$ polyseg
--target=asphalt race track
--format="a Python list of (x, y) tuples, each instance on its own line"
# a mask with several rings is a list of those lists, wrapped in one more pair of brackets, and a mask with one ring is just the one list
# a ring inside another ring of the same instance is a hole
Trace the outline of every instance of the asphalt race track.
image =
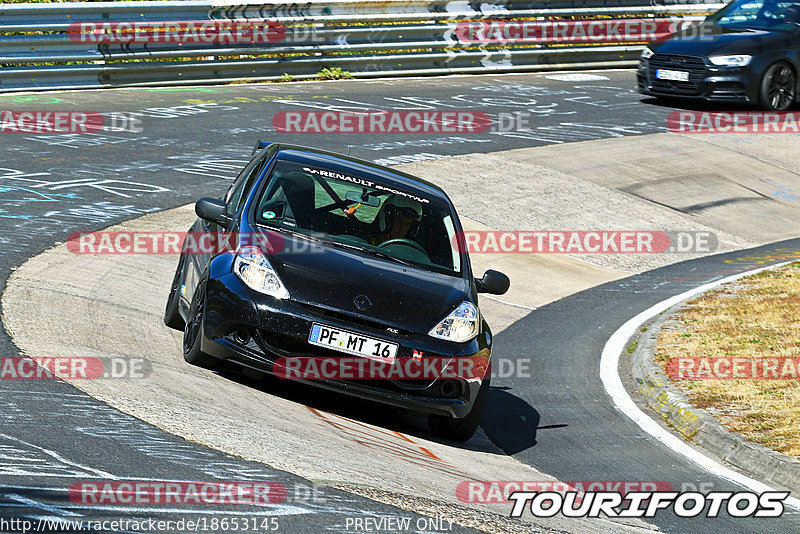
[[(99, 521), (125, 518), (131, 521), (168, 521), (193, 520), (215, 532), (212, 521), (248, 519), (264, 531), (279, 529), (292, 532), (345, 531), (347, 518), (355, 515), (396, 521), (425, 519), (418, 515), (330, 488), (324, 488), (296, 476), (253, 462), (247, 462), (167, 434), (134, 418), (120, 413), (63, 383), (38, 384), (33, 380), (5, 385), (3, 392), (2, 476), (0, 509), (5, 520), (44, 519), (59, 520), (52, 532), (73, 532), (61, 522), (81, 518)], [(133, 506), (129, 505), (84, 503), (70, 497), (69, 490), (74, 481), (98, 481), (133, 482), (162, 481), (166, 479), (190, 481), (211, 480), (282, 484), (286, 489), (285, 501), (267, 508), (262, 505), (189, 505)], [(135, 532), (157, 532), (155, 524), (143, 523)], [(454, 531), (471, 532), (475, 530), (453, 525)], [(22, 531), (10, 527), (6, 532)], [(122, 528), (107, 531), (125, 532)]]
[[(0, 95), (0, 110), (129, 112), (141, 121), (135, 130), (62, 135), (0, 134), (0, 277), (4, 285), (15, 268), (78, 231), (97, 230), (151, 213), (191, 203), (200, 196), (221, 195), (246, 160), (256, 139), (312, 145), (387, 164), (434, 160), (451, 156), (664, 132), (669, 108), (658, 105), (633, 92), (633, 71), (607, 71), (581, 75), (456, 76), (437, 79), (186, 87)], [(145, 518), (277, 516), (281, 532), (347, 531), (346, 520), (355, 516), (419, 520), (420, 515), (313, 482), (286, 471), (243, 460), (172, 435), (110, 407), (64, 382), (0, 380), (0, 518)], [(533, 379), (495, 378), (482, 427), (492, 442), (510, 456), (560, 480), (663, 480), (679, 490), (703, 486), (717, 491), (741, 488), (698, 467), (645, 434), (613, 406), (599, 378), (599, 354), (610, 335), (628, 319), (664, 299), (710, 281), (779, 261), (760, 259), (779, 249), (800, 249), (800, 239), (692, 260), (599, 285), (531, 311), (496, 336), (496, 351), (535, 361)], [(424, 107), (494, 113), (521, 111), (536, 119), (528, 131), (506, 131), (496, 124), (486, 132), (435, 135), (285, 134), (275, 131), (271, 119), (280, 110), (402, 110)], [(286, 499), (266, 512), (255, 507), (144, 508), (83, 506), (70, 501), (68, 489), (75, 480), (232, 480), (282, 483), (287, 489)], [(664, 531), (677, 533), (800, 532), (799, 511), (788, 509), (783, 518), (772, 520), (718, 518), (687, 520), (663, 513), (648, 521)], [(5, 328), (0, 339), (0, 357), (20, 355)], [(451, 532), (473, 530), (453, 525)], [(625, 360), (619, 371), (626, 380)]]
[[(411, 162), (446, 156), (666, 131), (667, 108), (640, 105), (641, 97), (630, 88), (630, 72), (610, 72), (591, 76), (603, 78), (589, 82), (563, 82), (540, 75), (525, 77), (451, 77), (438, 79), (322, 83), (132, 89), (0, 96), (4, 110), (21, 111), (70, 111), (123, 112), (135, 114), (140, 132), (103, 132), (54, 136), (14, 134), (3, 140), (0, 178), (7, 187), (0, 217), (12, 221), (2, 232), (9, 266), (52, 243), (54, 236), (101, 226), (153, 210), (180, 205), (195, 200), (197, 194), (225, 190), (227, 181), (238, 172), (256, 139), (304, 144), (338, 151), (387, 164)], [(489, 113), (524, 111), (535, 117), (537, 123), (526, 131), (488, 131), (479, 133), (442, 135), (308, 134), (279, 134), (272, 126), (273, 115), (286, 108), (300, 110), (382, 110), (427, 109), (476, 110)], [(39, 198), (29, 202), (12, 201), (26, 187), (34, 189)], [(22, 253), (12, 259), (9, 252)]]

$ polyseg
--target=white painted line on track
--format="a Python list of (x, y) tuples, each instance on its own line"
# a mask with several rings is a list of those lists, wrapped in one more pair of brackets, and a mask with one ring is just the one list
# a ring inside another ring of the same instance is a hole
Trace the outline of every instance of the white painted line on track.
[(27, 442), (18, 438), (2, 433), (0, 433), (0, 437), (19, 443), (31, 448), (36, 449), (64, 464), (69, 465), (88, 472), (93, 473), (97, 476), (104, 478), (117, 480), (117, 477), (110, 473), (68, 460), (56, 452)]
[(43, 503), (19, 494), (8, 494), (6, 497), (26, 507), (35, 508), (57, 514), (61, 516), (76, 517), (80, 517), (80, 514), (65, 510), (58, 506), (50, 505)]
[(515, 303), (504, 300), (499, 298), (484, 294), (482, 294), (481, 297), (504, 304), (510, 306), (529, 310), (533, 311), (537, 309), (537, 307), (529, 306)]
[[(644, 431), (661, 442), (675, 452), (685, 457), (704, 469), (716, 475), (741, 485), (755, 492), (760, 493), (776, 490), (768, 485), (726, 467), (714, 459), (703, 454), (680, 438), (662, 427), (653, 419), (644, 413), (634, 402), (624, 387), (618, 372), (619, 360), (626, 343), (634, 334), (640, 325), (682, 301), (705, 292), (718, 286), (769, 269), (774, 269), (792, 262), (784, 262), (723, 278), (706, 284), (672, 297), (658, 303), (625, 322), (607, 341), (601, 354), (600, 376), (606, 391), (612, 399), (617, 409), (632, 420)], [(800, 511), (800, 499), (789, 496), (783, 503)]]

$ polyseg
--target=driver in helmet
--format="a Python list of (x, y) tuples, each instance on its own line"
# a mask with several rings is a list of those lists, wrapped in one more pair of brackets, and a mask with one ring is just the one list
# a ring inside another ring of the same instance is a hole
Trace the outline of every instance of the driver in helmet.
[(410, 239), (415, 235), (422, 217), (422, 207), (419, 202), (399, 195), (391, 195), (384, 203), (377, 217), (380, 233), (370, 236), (369, 243), (376, 246), (392, 239)]

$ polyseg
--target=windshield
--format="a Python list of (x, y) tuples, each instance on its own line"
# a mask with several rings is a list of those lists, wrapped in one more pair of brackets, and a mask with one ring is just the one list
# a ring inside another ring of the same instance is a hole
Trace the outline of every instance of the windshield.
[(721, 26), (771, 30), (794, 30), (800, 22), (800, 2), (770, 0), (764, 1), (740, 0), (722, 9), (716, 13), (708, 17), (707, 21)]
[(278, 160), (256, 205), (255, 222), (260, 225), (281, 228), (327, 241), (335, 245), (445, 274), (457, 275), (462, 272), (462, 259), (454, 240), (456, 231), (450, 206), (441, 200), (427, 198), (415, 190), (399, 190), (380, 182), (374, 176), (356, 173), (344, 174), (316, 166)]

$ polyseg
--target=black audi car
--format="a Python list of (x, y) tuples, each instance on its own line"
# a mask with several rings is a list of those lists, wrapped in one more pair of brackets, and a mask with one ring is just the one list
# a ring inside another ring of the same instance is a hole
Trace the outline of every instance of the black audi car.
[(195, 203), (198, 218), (187, 236), (225, 234), (226, 246), (212, 252), (184, 246), (169, 294), (164, 320), (167, 326), (184, 331), (184, 358), (188, 363), (211, 367), (223, 360), (286, 377), (286, 360), (293, 358), (363, 358), (387, 366), (410, 361), (477, 361), (483, 373), (426, 375), (419, 379), (382, 374), (378, 378), (337, 376), (323, 380), (303, 378), (303, 382), (427, 414), (431, 432), (448, 439), (466, 440), (476, 431), (488, 396), (492, 334), (479, 309), (477, 295), (481, 292), (504, 294), (510, 285), (507, 276), (492, 270), (475, 280), (463, 242), (463, 231), (451, 201), (439, 187), (410, 175), (354, 158), (305, 147), (258, 143), (255, 154), (222, 199), (204, 198)]
[(666, 41), (649, 45), (642, 53), (637, 75), (639, 92), (652, 96), (702, 99), (710, 101), (749, 103), (771, 111), (786, 111), (797, 101), (800, 66), (800, 3), (777, 0), (737, 0), (710, 16), (698, 26), (677, 33)]

